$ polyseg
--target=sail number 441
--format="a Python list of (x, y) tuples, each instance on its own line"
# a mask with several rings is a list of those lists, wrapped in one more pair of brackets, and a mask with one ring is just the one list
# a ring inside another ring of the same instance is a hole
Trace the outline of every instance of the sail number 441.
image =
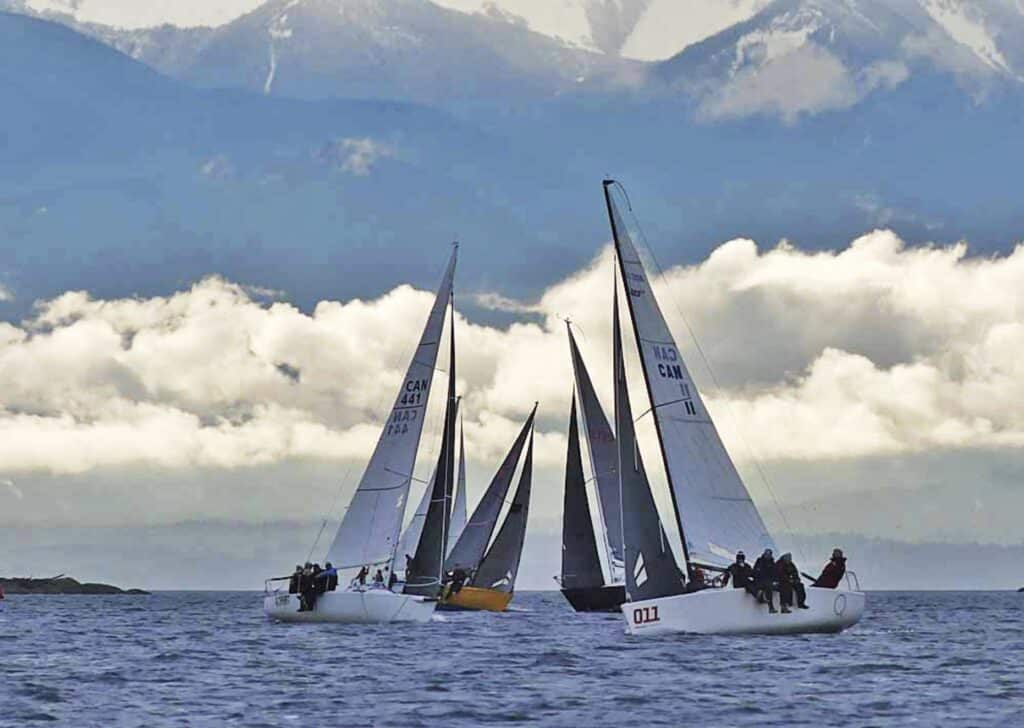
[(650, 607), (645, 607), (635, 608), (633, 611), (633, 620), (634, 624), (644, 624), (661, 621), (658, 612), (658, 606), (652, 606)]

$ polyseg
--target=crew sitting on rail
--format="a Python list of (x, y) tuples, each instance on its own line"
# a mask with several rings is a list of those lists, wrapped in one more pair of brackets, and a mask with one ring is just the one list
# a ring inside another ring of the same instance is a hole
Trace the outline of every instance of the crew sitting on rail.
[(836, 589), (846, 573), (846, 560), (841, 549), (834, 549), (830, 560), (825, 566), (819, 576), (812, 585), (819, 588)]
[(324, 591), (335, 591), (338, 584), (338, 571), (333, 566), (330, 561), (326, 562), (324, 570), (320, 573), (319, 578), (324, 581)]
[(776, 576), (776, 566), (772, 550), (767, 548), (756, 561), (753, 568), (753, 584), (755, 595), (760, 603), (767, 603), (770, 613), (776, 612), (773, 602), (773, 587)]
[(800, 577), (799, 571), (793, 561), (790, 552), (782, 555), (776, 565), (776, 575), (778, 582), (781, 609), (782, 613), (790, 613), (793, 602), (794, 592), (797, 598), (797, 606), (801, 609), (808, 609), (806, 602), (806, 592)]
[(722, 577), (722, 587), (727, 586), (731, 580), (734, 588), (747, 590), (753, 596), (757, 596), (753, 589), (753, 571), (750, 565), (746, 561), (745, 555), (743, 551), (737, 551), (734, 563), (729, 566), (725, 571)]
[(372, 587), (375, 588), (385, 588), (385, 582), (383, 574), (380, 568), (378, 568), (375, 573), (373, 580)]

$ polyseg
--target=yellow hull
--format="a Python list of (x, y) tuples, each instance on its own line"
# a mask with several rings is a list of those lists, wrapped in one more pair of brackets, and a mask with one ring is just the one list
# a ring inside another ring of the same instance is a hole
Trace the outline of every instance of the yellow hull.
[(441, 607), (460, 609), (499, 612), (505, 611), (513, 596), (511, 592), (505, 592), (468, 586), (464, 586), (458, 593), (452, 594), (442, 601)]

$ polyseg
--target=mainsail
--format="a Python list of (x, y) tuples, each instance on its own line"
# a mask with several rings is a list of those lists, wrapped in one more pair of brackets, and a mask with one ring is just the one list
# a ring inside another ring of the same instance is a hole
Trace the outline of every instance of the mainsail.
[(455, 395), (456, 367), (454, 325), (454, 308), (451, 321), (448, 385), (443, 434), (430, 501), (416, 552), (406, 567), (404, 592), (421, 596), (436, 597), (441, 591), (443, 562), (446, 556), (455, 473), (455, 423), (459, 402)]
[(516, 577), (520, 563), (527, 525), (532, 482), (533, 437), (531, 428), (530, 437), (518, 486), (503, 524), (473, 578), (471, 584), (476, 587), (509, 593), (513, 591)]
[(617, 292), (615, 292), (613, 312), (613, 353), (616, 425), (625, 554), (625, 581), (626, 591), (630, 602), (683, 593), (683, 579), (663, 529), (637, 444), (629, 397), (623, 356)]
[(644, 267), (609, 190), (614, 181), (605, 180), (604, 192), (625, 290), (661, 448), (688, 559), (720, 564), (728, 563), (730, 554), (740, 549), (758, 553), (762, 548), (775, 548), (774, 542), (726, 450), (687, 368), (655, 298)]
[(569, 435), (566, 463), (562, 538), (562, 558), (560, 584), (565, 589), (603, 587), (604, 581), (587, 496), (580, 449), (580, 443), (575, 394), (574, 392), (570, 414)]
[(525, 442), (532, 429), (536, 410), (535, 406), (512, 447), (496, 473), (458, 539), (445, 563), (445, 572), (452, 572), (458, 568), (470, 574), (477, 569), (483, 558), (500, 515), (503, 503), (512, 480)]
[(447, 308), (450, 300), (457, 253), (456, 249), (452, 254), (416, 351), (409, 366), (383, 430), (327, 555), (337, 568), (354, 568), (366, 565), (391, 564), (396, 549), (422, 429)]
[(573, 335), (570, 326), (569, 339), (575, 380), (581, 408), (580, 412), (588, 446), (593, 477), (596, 484), (597, 500), (600, 518), (604, 526), (611, 563), (610, 575), (613, 582), (617, 581), (616, 572), (621, 569), (624, 561), (622, 538), (621, 509), (619, 498), (619, 485), (617, 469), (617, 451), (613, 434)]
[(450, 521), (447, 550), (450, 553), (466, 525), (467, 517), (467, 504), (465, 447), (464, 440), (464, 420), (460, 425), (460, 443), (458, 472), (455, 492)]

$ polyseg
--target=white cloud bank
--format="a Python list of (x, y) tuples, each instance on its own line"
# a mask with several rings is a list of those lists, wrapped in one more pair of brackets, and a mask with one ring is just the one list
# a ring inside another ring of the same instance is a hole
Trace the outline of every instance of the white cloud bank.
[[(863, 236), (841, 251), (808, 253), (786, 244), (762, 252), (749, 240), (728, 241), (698, 266), (672, 268), (662, 282), (664, 307), (728, 442), (742, 459), (748, 447), (765, 460), (814, 460), (926, 452), (938, 448), (1017, 448), (1024, 443), (1024, 246), (1001, 258), (967, 258), (965, 244), (942, 248), (907, 248), (892, 232), (880, 231)], [(0, 462), (5, 476), (23, 472), (73, 473), (118, 466), (237, 468), (307, 458), (361, 461), (370, 449), (432, 296), (403, 285), (373, 301), (322, 302), (308, 315), (287, 303), (265, 302), (247, 288), (213, 277), (166, 298), (99, 300), (75, 291), (42, 303), (23, 325), (0, 323)], [(610, 253), (606, 250), (586, 269), (552, 287), (528, 309), (541, 319), (502, 329), (459, 321), (459, 390), (465, 394), (469, 448), (478, 462), (494, 462), (511, 441), (519, 421), (537, 399), (544, 415), (538, 462), (555, 468), (564, 456), (564, 422), (571, 383), (562, 317), (574, 318), (596, 382), (608, 403)], [(723, 391), (714, 391), (677, 311), (685, 311), (715, 367)]]

